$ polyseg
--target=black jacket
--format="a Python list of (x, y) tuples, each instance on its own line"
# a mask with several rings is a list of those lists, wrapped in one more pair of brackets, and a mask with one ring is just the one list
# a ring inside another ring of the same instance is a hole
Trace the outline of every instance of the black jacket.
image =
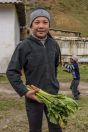
[(25, 95), (27, 91), (28, 91), (26, 87), (23, 83), (21, 79), (21, 70), (23, 69), (25, 74), (26, 80), (26, 85), (31, 84), (32, 84), (39, 87), (40, 88), (50, 93), (54, 94), (58, 92), (59, 86), (58, 80), (56, 79), (57, 75), (57, 67), (59, 63), (60, 48), (55, 40), (49, 37), (46, 40), (45, 45), (44, 45), (38, 40), (32, 36), (30, 36), (30, 37), (24, 40), (19, 44), (18, 45), (15, 50), (13, 54), (6, 73), (9, 80), (11, 84), (18, 94), (21, 96)]

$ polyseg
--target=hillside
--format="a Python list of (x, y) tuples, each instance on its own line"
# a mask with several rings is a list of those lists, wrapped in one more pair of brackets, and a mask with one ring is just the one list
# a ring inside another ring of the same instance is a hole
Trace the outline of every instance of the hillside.
[(41, 6), (42, 6), (48, 9), (50, 12), (52, 16), (52, 20), (51, 27), (53, 28), (72, 31), (77, 31), (82, 33), (82, 36), (88, 36), (88, 0), (40, 0), (42, 1), (38, 0), (28, 0), (26, 3), (26, 7), (27, 21), (27, 25), (29, 22), (29, 14), (30, 10), (31, 10), (36, 7)]

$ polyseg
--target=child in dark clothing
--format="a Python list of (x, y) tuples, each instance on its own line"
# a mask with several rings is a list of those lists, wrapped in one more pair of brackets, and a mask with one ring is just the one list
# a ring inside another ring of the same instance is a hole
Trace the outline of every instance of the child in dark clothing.
[[(49, 33), (50, 23), (50, 14), (46, 9), (42, 8), (38, 8), (34, 10), (33, 10), (30, 15), (30, 29), (31, 33), (29, 37), (25, 39), (19, 44), (17, 46), (13, 54), (6, 73), (9, 80), (12, 86), (19, 95), (25, 97), (25, 106), (28, 118), (29, 132), (42, 132), (42, 127), (43, 111), (45, 114), (47, 119), (48, 127), (49, 132), (62, 132), (62, 129), (58, 123), (58, 125), (50, 122), (47, 116), (47, 109), (45, 105), (41, 102), (40, 104), (39, 100), (36, 97), (35, 93), (39, 91), (38, 90), (32, 89), (28, 90), (27, 87), (27, 85), (31, 85), (32, 88), (36, 86), (37, 87), (44, 90), (45, 91), (52, 94), (57, 94), (59, 90), (59, 83), (57, 79), (57, 68), (60, 63), (61, 55), (60, 48), (58, 44)], [(21, 78), (21, 70), (23, 69), (25, 76), (25, 82), (26, 80), (25, 86)]]
[(70, 89), (72, 90), (72, 94), (73, 94), (75, 100), (78, 100), (79, 98), (80, 93), (78, 89), (79, 81), (80, 83), (80, 78), (79, 67), (77, 61), (78, 63), (78, 59), (77, 56), (72, 56), (70, 59), (70, 63), (72, 64), (65, 63), (63, 64), (64, 70), (65, 71), (72, 73), (73, 77), (73, 79), (71, 83)]

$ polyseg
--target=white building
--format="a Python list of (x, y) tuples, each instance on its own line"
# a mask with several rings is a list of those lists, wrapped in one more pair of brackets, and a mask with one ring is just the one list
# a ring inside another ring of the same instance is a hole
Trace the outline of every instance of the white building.
[(60, 45), (62, 57), (63, 57), (65, 61), (66, 61), (70, 60), (68, 58), (72, 56), (70, 55), (77, 55), (78, 57), (78, 61), (81, 63), (88, 63), (88, 38), (86, 37), (87, 38), (83, 37), (67, 37), (63, 36), (61, 37), (57, 37), (56, 39), (59, 45)]
[(17, 43), (19, 43), (20, 39), (20, 27), (25, 26), (26, 22), (25, 21), (25, 10), (24, 5), (21, 0), (0, 0), (0, 73), (5, 73), (10, 59), (15, 48)]

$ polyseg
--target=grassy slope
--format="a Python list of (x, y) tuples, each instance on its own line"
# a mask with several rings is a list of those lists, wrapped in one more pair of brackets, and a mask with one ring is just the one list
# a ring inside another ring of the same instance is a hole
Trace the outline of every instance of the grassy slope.
[(76, 31), (82, 32), (82, 35), (86, 35), (87, 37), (88, 29), (88, 1), (86, 0), (46, 0), (38, 1), (40, 0), (35, 0), (34, 4), (33, 2), (30, 4), (32, 8), (38, 6), (42, 6), (42, 5), (48, 9), (49, 9), (52, 14), (53, 17), (51, 18), (53, 19), (52, 23), (52, 27), (61, 29), (65, 30)]

